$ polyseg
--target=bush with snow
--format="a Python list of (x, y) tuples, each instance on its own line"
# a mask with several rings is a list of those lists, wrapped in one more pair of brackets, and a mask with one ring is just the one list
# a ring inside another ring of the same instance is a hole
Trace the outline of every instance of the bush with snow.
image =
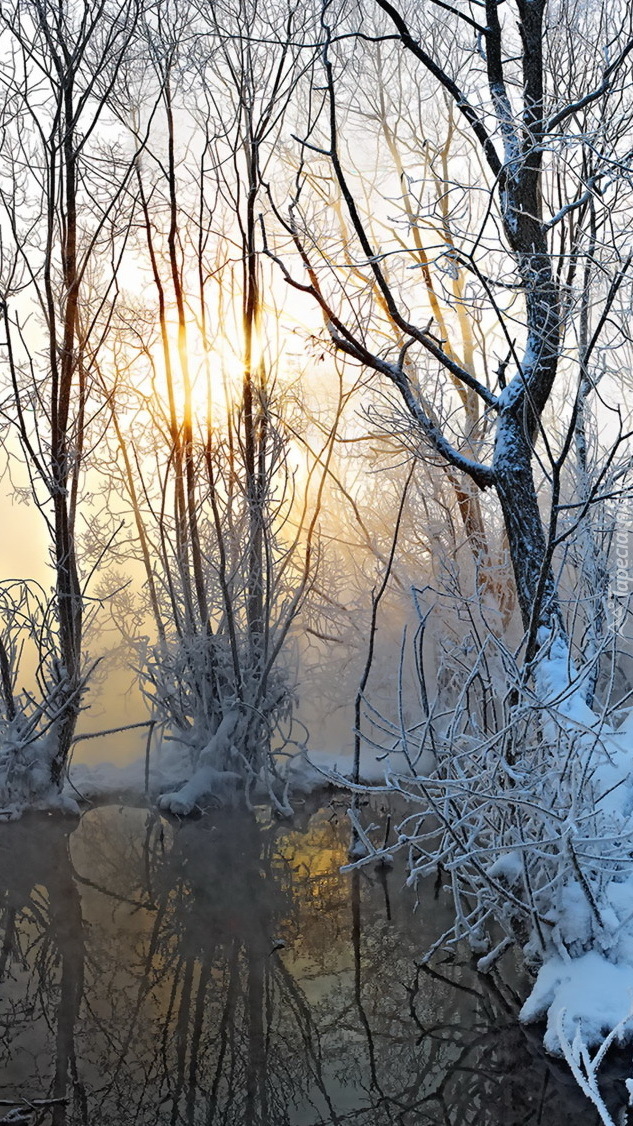
[[(476, 656), (451, 712), (432, 706), (426, 723), (394, 734), (393, 745), (409, 760), (410, 769), (388, 769), (386, 788), (405, 797), (412, 810), (398, 828), (398, 848), (408, 850), (409, 883), (441, 871), (455, 902), (455, 926), (433, 948), (465, 939), (480, 956), (479, 967), (485, 972), (512, 943), (518, 943), (528, 964), (537, 972), (534, 987), (521, 1012), (522, 1021), (547, 1020), (546, 1049), (565, 1056), (579, 1082), (608, 1124), (610, 1119), (600, 1097), (595, 1076), (608, 1044), (633, 1035), (633, 712), (590, 709), (586, 701), (586, 674), (575, 669), (565, 638), (543, 634), (529, 681), (497, 640), (491, 638)], [(432, 740), (435, 768), (424, 775), (414, 765)], [(476, 686), (485, 681), (489, 722), (483, 725)], [(361, 864), (377, 859), (373, 848)]]

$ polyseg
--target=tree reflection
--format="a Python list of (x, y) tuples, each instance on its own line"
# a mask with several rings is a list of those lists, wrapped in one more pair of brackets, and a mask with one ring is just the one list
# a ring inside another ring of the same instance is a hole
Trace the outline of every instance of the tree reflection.
[(143, 811), (102, 808), (84, 816), (80, 826), (52, 818), (35, 818), (0, 828), (0, 849), (13, 862), (2, 865), (0, 884), (3, 918), (0, 965), (5, 984), (0, 1019), (0, 1061), (4, 1066), (2, 1098), (54, 1098), (60, 1101), (37, 1110), (33, 1121), (52, 1126), (123, 1123), (218, 1126), (312, 1126), (317, 1124), (495, 1126), (547, 1122), (551, 1126), (591, 1125), (596, 1118), (577, 1090), (516, 1022), (517, 998), (500, 977), (479, 978), (466, 956), (416, 967), (416, 960), (441, 929), (450, 905), (428, 894), (416, 914), (401, 890), (403, 871), (340, 873), (349, 840), (344, 812), (321, 810), (288, 827), (256, 816), (221, 813), (179, 825)]
[(54, 1047), (44, 1072), (33, 1074), (31, 1086), (23, 1092), (24, 1098), (50, 1097), (51, 1103), (36, 1114), (39, 1121), (48, 1113), (54, 1126), (62, 1126), (66, 1119), (67, 1097), (72, 1090), (77, 1123), (88, 1123), (87, 1098), (79, 1076), (76, 1035), (84, 989), (85, 939), (80, 896), (73, 875), (69, 851), (69, 837), (76, 823), (54, 818), (44, 820), (27, 817), (15, 825), (0, 824), (0, 851), (5, 858), (1, 880), (3, 916), (3, 935), (0, 968), (8, 1011), (3, 1023), (2, 1050), (6, 1075), (15, 1067), (16, 1041), (20, 1051), (29, 1052), (29, 1032), (37, 1016), (54, 1034)]

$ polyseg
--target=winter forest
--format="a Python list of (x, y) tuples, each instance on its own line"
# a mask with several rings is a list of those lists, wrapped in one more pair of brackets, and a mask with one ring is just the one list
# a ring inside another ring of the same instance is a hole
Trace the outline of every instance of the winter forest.
[(1, 0), (0, 42), (0, 1122), (27, 1126), (392, 1124), (622, 1126), (633, 1120), (633, 410), (633, 7), (624, 0)]

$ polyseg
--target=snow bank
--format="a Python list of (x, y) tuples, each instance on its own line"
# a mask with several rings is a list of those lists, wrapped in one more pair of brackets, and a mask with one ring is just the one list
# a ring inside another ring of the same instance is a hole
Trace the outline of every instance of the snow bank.
[(223, 718), (214, 734), (195, 756), (194, 769), (187, 781), (159, 797), (158, 804), (162, 810), (186, 817), (197, 807), (213, 804), (227, 806), (234, 805), (241, 778), (239, 774), (230, 770), (229, 764), (238, 756), (233, 744), (240, 718), (238, 711), (229, 711)]
[(24, 741), (20, 737), (19, 730), (13, 731), (9, 729), (0, 745), (0, 820), (15, 820), (28, 810), (55, 810), (68, 814), (78, 814), (79, 807), (72, 794), (66, 791), (61, 794), (51, 781), (51, 768), (56, 747), (55, 739), (51, 735)]
[[(73, 794), (80, 800), (95, 802), (129, 796), (135, 798), (143, 795), (145, 791), (145, 763), (143, 758), (139, 758), (121, 767), (108, 761), (95, 764), (72, 763), (69, 769), (69, 775), (64, 787), (64, 793)], [(169, 779), (153, 767), (150, 776), (150, 788), (152, 792), (159, 783), (159, 778), (163, 779), (165, 784), (169, 784)]]
[[(160, 753), (150, 757), (147, 792), (164, 809), (179, 815), (188, 815), (195, 807), (218, 803), (231, 804), (239, 776), (229, 771), (219, 771), (203, 760), (192, 774), (187, 754), (179, 747), (167, 744)], [(141, 757), (122, 767), (106, 762), (96, 764), (72, 763), (63, 793), (65, 800), (106, 801), (116, 799), (136, 799), (144, 797), (146, 792), (146, 760)], [(349, 751), (315, 751), (308, 755), (302, 751), (282, 762), (283, 776), (288, 783), (289, 794), (305, 796), (331, 784), (342, 784), (353, 776), (353, 753)], [(391, 756), (389, 762), (382, 756), (369, 756), (362, 758), (360, 778), (362, 784), (382, 784), (388, 767), (402, 769), (401, 755)]]
[(209, 764), (203, 764), (198, 767), (187, 781), (176, 790), (172, 790), (159, 796), (158, 805), (161, 810), (181, 816), (188, 816), (197, 808), (204, 808), (214, 804), (220, 807), (229, 807), (235, 804), (242, 781), (239, 774), (227, 770), (219, 771)]
[[(633, 712), (629, 711), (624, 721), (615, 729), (587, 705), (582, 678), (570, 663), (567, 647), (561, 639), (555, 640), (535, 672), (538, 699), (548, 706), (542, 711), (544, 736), (555, 746), (558, 735), (571, 752), (551, 799), (554, 807), (568, 786), (564, 821), (560, 825), (559, 863), (564, 864), (557, 891), (547, 904), (546, 886), (535, 898), (551, 928), (542, 964), (532, 990), (519, 1015), (523, 1022), (546, 1019), (545, 1047), (550, 1052), (564, 1055), (582, 1089), (598, 1108), (603, 1123), (613, 1122), (601, 1099), (596, 1074), (610, 1044), (633, 1039)], [(592, 1060), (587, 1049), (598, 1049)], [(563, 777), (576, 777), (575, 786)]]
[(562, 1054), (561, 1031), (572, 1043), (579, 1029), (585, 1044), (596, 1046), (617, 1026), (621, 1027), (623, 1036), (633, 1031), (633, 963), (614, 964), (597, 951), (590, 951), (567, 962), (553, 956), (541, 967), (532, 992), (521, 1010), (520, 1019), (525, 1023), (544, 1018), (548, 1019), (544, 1041), (546, 1049), (555, 1054)]

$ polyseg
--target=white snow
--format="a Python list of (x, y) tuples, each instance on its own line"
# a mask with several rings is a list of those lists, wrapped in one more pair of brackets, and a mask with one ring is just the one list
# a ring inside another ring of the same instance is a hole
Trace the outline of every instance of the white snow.
[[(569, 660), (567, 644), (557, 638), (547, 647), (547, 637), (539, 637), (546, 651), (535, 672), (538, 699), (550, 706), (542, 712), (545, 738), (563, 733), (574, 753), (568, 768), (580, 779), (573, 804), (568, 810), (562, 834), (576, 850), (577, 864), (571, 862), (548, 913), (552, 923), (551, 940), (532, 990), (520, 1013), (522, 1022), (546, 1019), (545, 1048), (554, 1053), (563, 1054), (581, 1086), (599, 1109), (603, 1123), (611, 1121), (601, 1099), (595, 1076), (607, 1047), (613, 1040), (633, 1039), (633, 720), (630, 712), (617, 729), (609, 725), (586, 704), (582, 678)], [(585, 1049), (599, 1048), (592, 1061)]]
[(46, 735), (28, 740), (21, 735), (17, 719), (5, 733), (0, 748), (0, 820), (17, 820), (26, 810), (55, 810), (65, 813), (78, 814), (79, 808), (72, 794), (65, 791), (61, 793), (51, 784), (51, 765), (56, 745), (54, 737)]
[[(220, 772), (202, 758), (193, 774), (188, 756), (178, 744), (166, 743), (158, 754), (153, 754), (150, 759), (147, 790), (150, 797), (157, 800), (161, 808), (180, 815), (190, 813), (196, 805), (231, 802), (238, 775), (231, 772)], [(146, 791), (146, 764), (143, 756), (124, 766), (118, 766), (108, 762), (96, 764), (72, 763), (63, 793), (64, 800), (94, 802), (125, 798), (143, 798)], [(290, 795), (307, 795), (330, 784), (340, 782), (353, 777), (353, 751), (315, 751), (308, 754), (301, 752), (284, 761)], [(390, 765), (401, 769), (400, 755), (390, 756), (390, 763), (384, 757), (364, 754), (361, 758), (360, 781), (366, 784), (384, 784), (386, 770)]]
[(487, 868), (487, 874), (494, 879), (503, 879), (511, 887), (518, 882), (521, 878), (523, 870), (523, 866), (520, 854), (514, 850), (501, 856)]
[(580, 1027), (583, 1040), (589, 1045), (597, 1045), (616, 1025), (623, 1025), (623, 1031), (633, 1030), (633, 964), (614, 964), (596, 951), (589, 951), (581, 956), (567, 961), (552, 956), (541, 968), (532, 992), (521, 1009), (520, 1020), (528, 1022), (547, 1017), (547, 1026), (544, 1041), (547, 1050), (558, 1055), (562, 1050), (559, 1032), (560, 1026), (571, 1043)]
[(240, 775), (230, 770), (229, 765), (236, 753), (233, 743), (240, 717), (238, 711), (229, 711), (222, 719), (216, 731), (197, 755), (193, 771), (187, 781), (176, 789), (161, 795), (158, 802), (159, 806), (162, 810), (185, 816), (191, 813), (195, 807), (206, 804), (233, 805), (240, 780)]
[(219, 771), (209, 764), (203, 764), (198, 767), (187, 781), (178, 789), (161, 795), (158, 799), (159, 809), (183, 816), (188, 816), (196, 807), (203, 808), (212, 804), (225, 807), (235, 804), (241, 779), (239, 774), (229, 771)]
[[(558, 713), (575, 723), (588, 728), (595, 727), (599, 721), (596, 715), (587, 704), (585, 699), (582, 680), (569, 656), (569, 645), (560, 637), (556, 637), (551, 642), (546, 656), (539, 660), (535, 672), (535, 677), (539, 699), (545, 704), (554, 705)], [(540, 629), (537, 640), (545, 648), (548, 643), (547, 631)]]

